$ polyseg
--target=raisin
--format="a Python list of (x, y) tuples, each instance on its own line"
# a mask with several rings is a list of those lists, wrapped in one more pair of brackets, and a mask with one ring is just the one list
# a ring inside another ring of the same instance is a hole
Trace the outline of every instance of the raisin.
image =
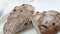
[(46, 21), (46, 25), (48, 22), (49, 21)]
[(26, 4), (21, 5), (24, 6)]
[(19, 11), (22, 12), (22, 10)]
[(32, 21), (29, 22), (32, 24)]
[(27, 25), (27, 23), (24, 24)]
[(52, 24), (55, 25), (55, 23)]
[(33, 13), (33, 11), (30, 12)]
[(16, 11), (16, 9), (12, 10), (15, 11)]
[(38, 13), (40, 12), (35, 12)]
[(46, 28), (48, 27), (44, 25), (43, 25), (42, 26)]

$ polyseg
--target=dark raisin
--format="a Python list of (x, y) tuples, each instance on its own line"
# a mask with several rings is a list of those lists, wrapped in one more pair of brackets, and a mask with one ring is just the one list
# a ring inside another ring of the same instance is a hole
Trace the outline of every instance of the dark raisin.
[(56, 27), (58, 27), (57, 25)]
[(32, 24), (32, 21), (29, 22)]
[(24, 6), (26, 4), (21, 5)]
[(27, 23), (24, 24), (27, 25)]
[(22, 12), (22, 10), (19, 11)]
[(49, 21), (46, 21), (46, 25), (48, 22)]
[(42, 26), (46, 28), (48, 27), (44, 25), (40, 25)]
[(16, 9), (12, 10), (15, 11), (16, 11)]
[(55, 23), (52, 24), (55, 25)]
[(45, 14), (42, 15), (45, 16)]
[(33, 11), (30, 12), (33, 13)]
[(37, 26), (40, 28), (40, 25)]
[(35, 12), (38, 13), (40, 12)]

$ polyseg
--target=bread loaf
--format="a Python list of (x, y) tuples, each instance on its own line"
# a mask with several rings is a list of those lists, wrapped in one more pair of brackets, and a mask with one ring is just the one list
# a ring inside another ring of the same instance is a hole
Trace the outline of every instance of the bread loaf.
[(32, 25), (31, 22), (33, 21), (30, 20), (30, 16), (32, 16), (34, 12), (34, 7), (31, 7), (33, 6), (26, 4), (24, 4), (20, 6), (16, 6), (10, 13), (7, 19), (7, 22), (5, 22), (3, 29), (4, 34), (15, 34), (19, 31), (21, 31), (31, 26)]
[(47, 11), (40, 13), (35, 14), (32, 18), (32, 22), (34, 27), (37, 31), (38, 34), (57, 34), (60, 30), (60, 13), (58, 11), (50, 10), (51, 11)]

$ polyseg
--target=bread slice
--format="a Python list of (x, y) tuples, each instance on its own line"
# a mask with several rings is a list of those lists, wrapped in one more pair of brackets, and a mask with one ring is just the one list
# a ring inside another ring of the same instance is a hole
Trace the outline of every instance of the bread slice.
[(32, 16), (34, 12), (34, 7), (30, 6), (32, 5), (26, 4), (24, 4), (20, 6), (17, 6), (12, 10), (7, 19), (7, 22), (5, 22), (3, 29), (4, 34), (15, 34), (19, 31), (21, 31), (31, 26), (32, 24), (31, 23), (30, 16)]
[(60, 13), (56, 11), (52, 10), (48, 11), (40, 13), (35, 14), (31, 19), (33, 24), (33, 25), (37, 31), (38, 34), (57, 34), (60, 30)]

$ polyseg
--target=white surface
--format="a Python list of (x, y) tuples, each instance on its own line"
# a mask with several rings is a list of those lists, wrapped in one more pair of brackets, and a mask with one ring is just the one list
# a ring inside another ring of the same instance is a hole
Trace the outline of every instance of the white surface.
[[(2, 7), (4, 12), (3, 12), (3, 15), (1, 16), (1, 18), (0, 18), (0, 34), (3, 34), (2, 30), (3, 31), (2, 28), (3, 28), (4, 21), (6, 20), (7, 15), (13, 9), (13, 7), (17, 6), (18, 5), (24, 4), (24, 3), (33, 5), (35, 7), (35, 11), (39, 11), (42, 12), (42, 11), (48, 11), (48, 10), (56, 10), (56, 11), (60, 11), (60, 0), (34, 0), (34, 2), (31, 2), (26, 0), (26, 1), (23, 0), (23, 1), (20, 0), (0, 0), (0, 7)], [(31, 29), (31, 30), (24, 32), (23, 34), (27, 33), (26, 34), (36, 34), (36, 31), (34, 29)], [(31, 1), (32, 1), (32, 0)], [(24, 2), (23, 1), (24, 1)], [(1, 8), (0, 8), (1, 9)]]

